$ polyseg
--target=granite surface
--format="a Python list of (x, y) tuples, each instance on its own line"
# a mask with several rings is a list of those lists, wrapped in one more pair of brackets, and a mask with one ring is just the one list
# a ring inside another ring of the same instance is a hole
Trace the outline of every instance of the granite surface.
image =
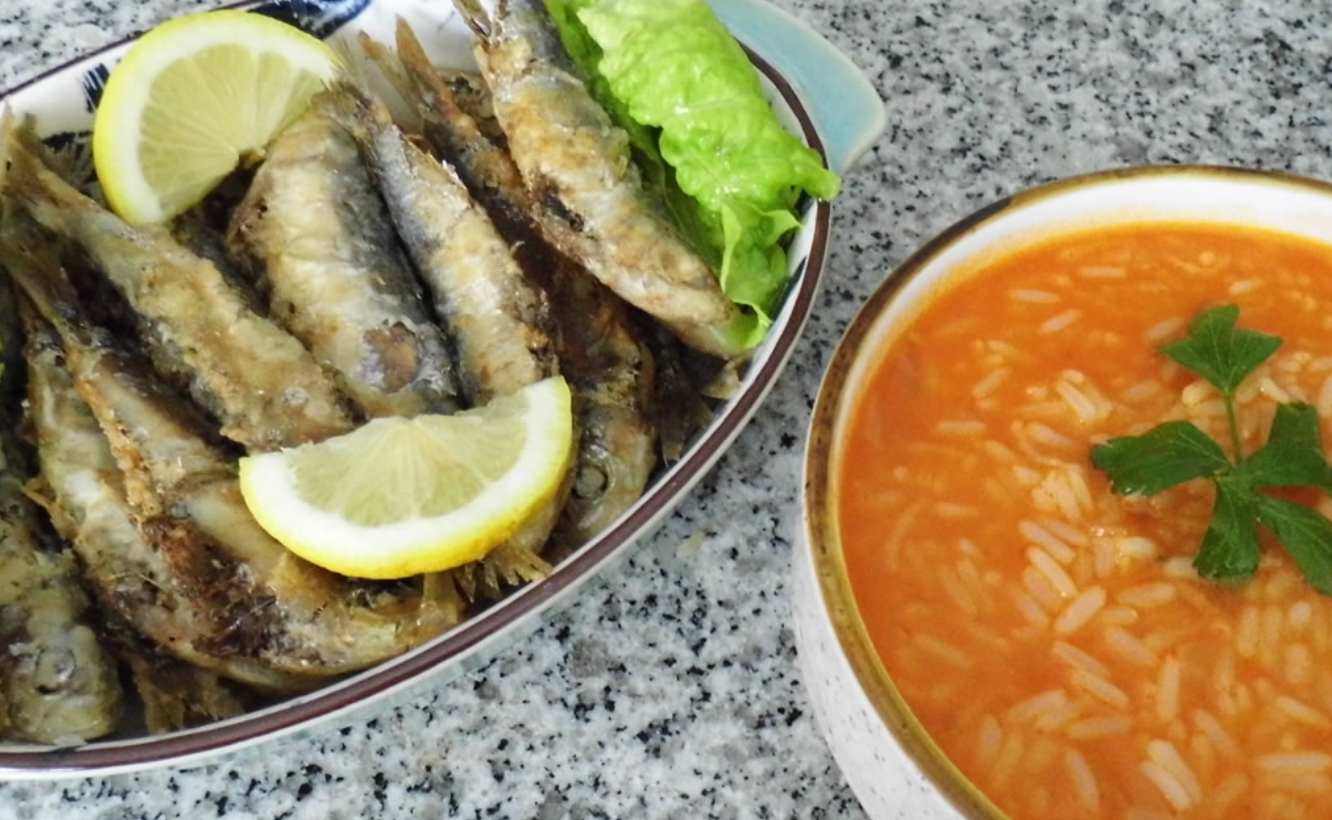
[[(848, 179), (838, 204), (827, 287), (789, 370), (737, 444), (660, 532), (568, 609), (479, 671), (419, 695), (396, 710), (306, 740), (196, 769), (54, 783), (0, 785), (0, 818), (128, 818), (583, 818), (862, 818), (816, 731), (797, 675), (788, 620), (787, 575), (795, 523), (802, 435), (824, 361), (859, 303), (888, 270), (928, 237), (983, 203), (1041, 181), (1111, 167), (1148, 163), (1204, 162), (1264, 167), (1332, 179), (1332, 66), (1325, 47), (1332, 6), (1318, 0), (1288, 4), (1251, 0), (1162, 0), (1156, 3), (868, 0), (778, 0), (856, 60), (889, 103), (891, 128)], [(193, 0), (0, 0), (0, 88), (176, 13), (211, 5)]]

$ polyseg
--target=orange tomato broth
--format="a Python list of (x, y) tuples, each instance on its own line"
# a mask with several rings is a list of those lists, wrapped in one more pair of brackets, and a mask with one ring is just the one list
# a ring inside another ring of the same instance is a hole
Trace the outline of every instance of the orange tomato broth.
[[(1090, 465), (1089, 448), (1108, 437), (1140, 433), (1167, 419), (1190, 418), (1229, 449), (1223, 406), (1215, 391), (1156, 351), (1160, 343), (1183, 337), (1187, 322), (1208, 306), (1229, 302), (1241, 306), (1239, 325), (1283, 336), (1282, 349), (1239, 388), (1237, 403), (1246, 453), (1261, 446), (1278, 400), (1302, 399), (1318, 405), (1326, 448), (1332, 427), (1332, 249), (1293, 236), (1227, 226), (1142, 225), (1095, 229), (1048, 239), (998, 259), (936, 298), (889, 345), (851, 415), (840, 471), (838, 521), (851, 588), (877, 652), (910, 708), (952, 763), (1014, 820), (1086, 818), (1332, 818), (1332, 600), (1314, 592), (1278, 545), (1264, 539), (1262, 565), (1252, 582), (1230, 589), (1196, 578), (1190, 563), (1207, 528), (1213, 497), (1210, 482), (1194, 481), (1147, 499), (1111, 495), (1105, 476)], [(1297, 498), (1332, 514), (1328, 501), (1301, 492)]]

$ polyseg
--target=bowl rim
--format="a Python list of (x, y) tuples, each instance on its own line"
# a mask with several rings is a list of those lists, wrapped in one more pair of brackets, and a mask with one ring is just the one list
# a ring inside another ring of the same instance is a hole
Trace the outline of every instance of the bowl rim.
[[(827, 618), (839, 648), (855, 680), (879, 720), (900, 749), (965, 820), (1012, 820), (948, 759), (911, 710), (876, 651), (855, 602), (843, 554), (838, 523), (834, 456), (838, 436), (837, 421), (846, 402), (855, 398), (848, 390), (848, 379), (857, 363), (884, 355), (893, 342), (870, 338), (881, 316), (908, 283), (957, 243), (988, 225), (1019, 211), (1071, 194), (1103, 186), (1176, 179), (1270, 186), (1332, 199), (1332, 183), (1285, 172), (1206, 164), (1138, 166), (1096, 172), (1048, 182), (996, 200), (955, 221), (912, 253), (883, 279), (856, 313), (833, 352), (817, 394), (806, 440), (802, 501), (806, 556), (812, 563), (821, 613)], [(1047, 238), (1071, 231), (1067, 228), (1044, 233), (1033, 232), (1033, 238)], [(1024, 247), (1021, 241), (1005, 249)], [(1223, 218), (1204, 221), (1224, 224)]]
[[(674, 507), (709, 470), (750, 419), (779, 376), (803, 332), (825, 273), (831, 217), (830, 203), (819, 200), (814, 203), (813, 231), (806, 263), (784, 300), (790, 304), (788, 320), (761, 344), (770, 348), (758, 367), (745, 372), (741, 390), (725, 404), (680, 460), (670, 465), (626, 514), (557, 565), (546, 579), (525, 586), (442, 635), (400, 655), (291, 700), (213, 724), (162, 735), (95, 741), (83, 745), (0, 751), (0, 780), (72, 777), (123, 773), (175, 764), (193, 767), (228, 752), (318, 727), (321, 721), (344, 716), (364, 702), (383, 699), (450, 663), (466, 663), (490, 639), (530, 621), (557, 599), (595, 576), (604, 564), (649, 534), (659, 518)], [(768, 61), (741, 42), (750, 61), (774, 87), (797, 120), (803, 141), (827, 163), (827, 152), (812, 119), (790, 82)], [(0, 102), (76, 66), (139, 39), (143, 31), (78, 56), (0, 92)], [(247, 8), (264, 5), (274, 0), (240, 0), (217, 8)]]

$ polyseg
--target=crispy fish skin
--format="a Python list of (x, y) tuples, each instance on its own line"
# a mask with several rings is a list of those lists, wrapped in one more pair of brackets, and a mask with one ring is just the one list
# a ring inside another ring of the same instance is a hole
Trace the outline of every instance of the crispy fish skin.
[(10, 422), (6, 418), (0, 444), (0, 701), (7, 709), (4, 735), (34, 742), (56, 744), (78, 743), (113, 732), (122, 714), (122, 697), (113, 660), (103, 649), (86, 622), (88, 601), (75, 579), (76, 567), (68, 554), (49, 552), (40, 546), (35, 508), (23, 492), (9, 435)]
[(431, 291), (437, 312), (457, 347), (464, 393), (476, 404), (485, 404), (492, 396), (508, 394), (556, 373), (556, 363), (548, 333), (549, 317), (544, 295), (529, 283), (484, 210), (474, 202), (454, 172), (413, 145), (393, 123), (385, 106), (354, 87), (343, 85), (335, 89), (339, 120), (357, 142), (419, 273)]
[(270, 313), (308, 347), (315, 357), (340, 375), (343, 388), (367, 417), (410, 416), (425, 412), (448, 412), (457, 409), (456, 373), (442, 333), (432, 324), (419, 295), (419, 285), (401, 249), (387, 211), (362, 162), (355, 141), (328, 115), (326, 98), (317, 98), (305, 115), (286, 129), (272, 144), (228, 230), (227, 240), (233, 259), (255, 273), (270, 299)]
[[(310, 679), (277, 672), (250, 658), (227, 653), (210, 653), (203, 648), (223, 637), (230, 625), (201, 608), (197, 600), (186, 592), (164, 555), (143, 536), (126, 499), (123, 480), (107, 441), (86, 403), (77, 393), (65, 367), (61, 341), (49, 325), (29, 313), (24, 317), (26, 333), (25, 357), (28, 365), (28, 414), (37, 441), (43, 501), (58, 531), (72, 546), (82, 562), (85, 578), (102, 607), (137, 633), (179, 660), (264, 690), (293, 691), (310, 687)], [(201, 582), (188, 584), (197, 589)]]
[(164, 347), (192, 373), (191, 394), (223, 422), (223, 434), (251, 449), (262, 451), (318, 440), (349, 431), (353, 426), (333, 381), (295, 338), (250, 309), (211, 263), (192, 254), (160, 230), (133, 228), (74, 189), (43, 164), (40, 142), (9, 118), (3, 133), (7, 165), (4, 195), (42, 225), (79, 245), (123, 293), (150, 330), (146, 342)]
[[(306, 563), (273, 540), (250, 515), (239, 492), (233, 460), (201, 437), (187, 408), (162, 393), (157, 382), (85, 318), (60, 270), (43, 269), (31, 259), (11, 267), (14, 276), (61, 339), (65, 362), (76, 391), (90, 408), (123, 475), (127, 497), (140, 532), (162, 556), (171, 578), (217, 628), (216, 638), (200, 642), (200, 650), (211, 655), (235, 654), (254, 659), (269, 669), (287, 675), (332, 675), (353, 671), (397, 655), (459, 622), (459, 609), (416, 596), (404, 597), (355, 583)], [(25, 248), (0, 247), (10, 261), (25, 259)]]
[[(408, 86), (400, 91), (418, 103), (428, 141), (454, 168), (478, 202), (486, 208), (502, 236), (513, 246), (515, 259), (548, 294), (557, 333), (553, 336), (561, 370), (573, 387), (580, 438), (572, 494), (564, 508), (560, 530), (565, 539), (580, 545), (600, 532), (640, 497), (655, 465), (656, 430), (648, 407), (654, 388), (654, 358), (619, 299), (582, 268), (545, 244), (536, 223), (537, 209), (509, 155), (487, 137), (465, 108), (482, 104), (474, 99), (459, 99), (450, 83), (434, 69), (407, 22), (398, 20), (397, 51), (401, 69), (390, 68), (386, 73), (401, 76)], [(389, 60), (380, 54), (381, 66)]]
[(508, 139), (509, 150), (536, 202), (543, 206), (542, 231), (553, 245), (581, 264), (625, 300), (662, 322), (686, 343), (700, 351), (725, 358), (739, 354), (728, 332), (741, 313), (722, 291), (715, 271), (687, 244), (646, 189), (631, 158), (627, 137), (589, 93), (580, 71), (566, 53), (541, 0), (453, 0), (476, 35), (475, 53), (492, 93), (495, 113)]

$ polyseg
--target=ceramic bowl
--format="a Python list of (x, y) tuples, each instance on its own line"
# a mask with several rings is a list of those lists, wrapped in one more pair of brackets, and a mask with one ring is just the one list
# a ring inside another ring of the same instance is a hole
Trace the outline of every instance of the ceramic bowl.
[[(395, 702), (418, 684), (460, 674), (540, 624), (544, 616), (655, 528), (726, 450), (772, 387), (803, 328), (823, 277), (831, 210), (826, 202), (806, 207), (790, 247), (791, 284), (775, 325), (745, 371), (738, 393), (718, 409), (712, 424), (695, 439), (681, 460), (660, 471), (643, 497), (607, 530), (556, 566), (549, 578), (526, 587), (422, 647), (313, 692), (230, 720), (162, 736), (113, 739), (70, 748), (0, 745), (0, 777), (31, 778), (118, 772), (168, 764), (194, 764), (218, 754), (342, 722)], [(865, 77), (827, 42), (790, 16), (758, 0), (718, 0), (712, 5), (749, 51), (763, 78), (765, 90), (786, 127), (824, 154), (833, 170), (844, 171), (884, 129), (885, 109)], [(474, 69), (470, 33), (447, 0), (269, 0), (236, 5), (285, 20), (331, 42), (348, 39), (363, 31), (389, 43), (398, 16), (410, 22), (439, 65)], [(1, 96), (15, 112), (35, 115), (38, 132), (55, 145), (85, 145), (104, 81), (132, 42), (127, 40), (62, 66)]]
[(1085, 228), (1147, 222), (1205, 222), (1274, 229), (1332, 244), (1332, 185), (1271, 173), (1207, 167), (1137, 168), (1094, 175), (1048, 185), (997, 202), (956, 223), (907, 259), (872, 295), (847, 330), (828, 367), (818, 395), (807, 443), (803, 503), (805, 542), (793, 558), (793, 603), (799, 662), (821, 732), (866, 811), (875, 819), (906, 818), (913, 820), (999, 820), (1004, 817), (941, 753), (913, 716), (874, 651), (849, 584), (837, 527), (838, 485), (848, 415), (874, 367), (909, 320), (962, 273), (1034, 241)]

